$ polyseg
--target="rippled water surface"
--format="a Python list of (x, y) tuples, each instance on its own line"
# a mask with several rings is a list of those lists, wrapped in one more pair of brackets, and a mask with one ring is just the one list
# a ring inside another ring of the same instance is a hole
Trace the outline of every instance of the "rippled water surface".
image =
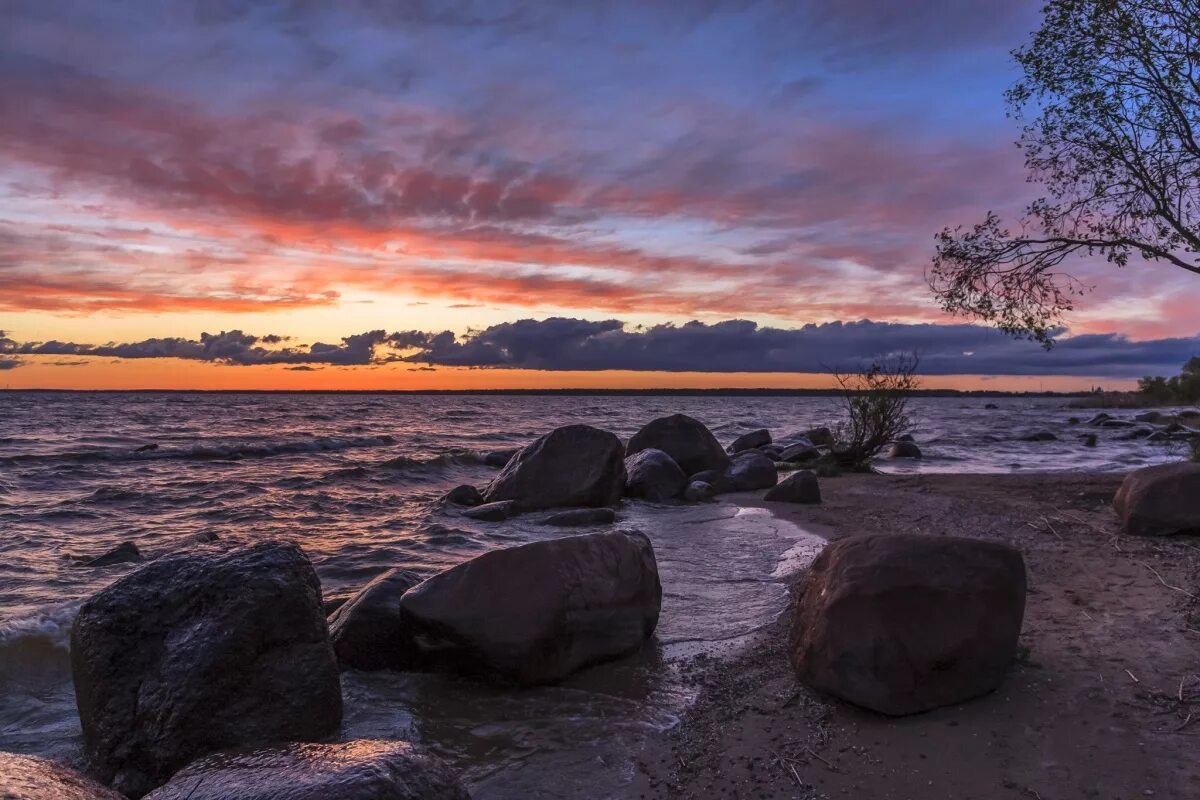
[[(584, 421), (626, 437), (655, 416), (682, 411), (705, 421), (724, 443), (755, 427), (780, 435), (837, 420), (833, 399), (776, 397), (464, 396), (259, 394), (114, 394), (0, 393), (0, 748), (76, 759), (78, 735), (65, 648), (65, 634), (80, 600), (135, 567), (88, 567), (86, 562), (129, 540), (148, 558), (192, 548), (207, 535), (238, 544), (278, 535), (298, 539), (314, 561), (327, 597), (348, 593), (388, 567), (403, 566), (430, 574), (489, 549), (561, 534), (529, 516), (500, 525), (470, 521), (435, 501), (457, 483), (485, 484), (495, 472), (480, 462), (485, 451), (522, 445), (558, 425)], [(657, 647), (626, 663), (587, 671), (560, 687), (512, 693), (438, 676), (345, 673), (347, 716), (342, 736), (411, 737), (441, 752), (464, 769), (478, 797), (620, 797), (639, 738), (670, 725), (688, 697), (673, 673), (680, 660), (723, 641), (734, 641), (769, 621), (782, 607), (779, 561), (820, 546), (811, 537), (763, 512), (726, 503), (688, 508), (629, 503), (620, 512), (620, 525), (644, 529), (654, 542), (664, 586), (664, 604)], [(1099, 429), (1099, 447), (1083, 448), (1068, 418), (1094, 413), (1065, 409), (1061, 401), (1001, 399), (991, 411), (982, 399), (940, 398), (914, 400), (915, 434), (926, 456), (922, 461), (881, 463), (882, 469), (989, 472), (1021, 470), (1122, 470), (1179, 456), (1163, 445), (1119, 440), (1125, 429)], [(1020, 436), (1042, 430), (1057, 434), (1059, 441), (1027, 443)]]

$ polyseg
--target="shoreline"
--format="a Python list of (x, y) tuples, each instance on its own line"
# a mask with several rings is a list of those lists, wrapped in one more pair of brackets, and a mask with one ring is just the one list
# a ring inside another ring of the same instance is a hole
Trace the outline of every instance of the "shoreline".
[[(700, 695), (673, 730), (642, 755), (635, 796), (662, 798), (740, 797), (783, 798), (867, 797), (877, 800), (988, 798), (1111, 798), (1200, 796), (1200, 764), (1193, 755), (1200, 742), (1200, 546), (1195, 537), (1144, 539), (1119, 535), (1110, 502), (1122, 476), (1096, 472), (993, 475), (855, 475), (823, 480), (824, 505), (788, 507), (741, 497), (728, 498), (746, 507), (763, 507), (808, 531), (841, 537), (870, 533), (952, 534), (1008, 542), (1024, 553), (1030, 585), (1018, 659), (998, 691), (964, 704), (910, 717), (886, 718), (819, 695), (796, 682), (787, 659), (788, 614), (766, 627), (740, 654), (707, 663), (692, 673)], [(785, 580), (794, 593), (805, 577), (802, 569)]]

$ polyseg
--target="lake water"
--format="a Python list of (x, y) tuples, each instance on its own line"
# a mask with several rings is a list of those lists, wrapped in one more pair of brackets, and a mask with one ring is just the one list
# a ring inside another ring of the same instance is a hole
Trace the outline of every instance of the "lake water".
[[(522, 517), (502, 524), (474, 522), (435, 502), (447, 489), (462, 483), (485, 484), (495, 472), (480, 461), (485, 451), (523, 445), (558, 425), (583, 422), (627, 436), (654, 417), (682, 411), (706, 422), (723, 443), (761, 426), (779, 435), (837, 421), (839, 404), (833, 398), (646, 396), (476, 396), (256, 394), (93, 394), (0, 392), (0, 750), (38, 753), (77, 763), (79, 736), (66, 652), (67, 630), (80, 601), (136, 566), (87, 567), (84, 563), (124, 541), (133, 541), (148, 559), (197, 547), (197, 534), (216, 534), (224, 543), (247, 543), (274, 536), (294, 538), (309, 552), (328, 597), (349, 593), (388, 567), (406, 567), (429, 575), (489, 549), (565, 534)], [(513, 692), (440, 676), (348, 672), (343, 675), (346, 715), (341, 737), (411, 738), (437, 751), (462, 769), (476, 797), (621, 797), (640, 739), (669, 727), (690, 698), (679, 666), (698, 653), (735, 643), (779, 614), (785, 597), (778, 564), (820, 549), (820, 540), (762, 511), (729, 503), (676, 508), (637, 502), (620, 509), (619, 525), (644, 530), (654, 542), (665, 591), (657, 644), (637, 659), (587, 671), (559, 687)], [(1095, 413), (1068, 409), (1061, 400), (921, 398), (911, 404), (923, 460), (880, 462), (880, 469), (955, 472), (1123, 470), (1180, 457), (1179, 449), (1119, 439), (1127, 430), (1086, 428), (1100, 436), (1097, 448), (1082, 447), (1070, 418)], [(1023, 434), (1049, 430), (1058, 441), (1025, 442)]]

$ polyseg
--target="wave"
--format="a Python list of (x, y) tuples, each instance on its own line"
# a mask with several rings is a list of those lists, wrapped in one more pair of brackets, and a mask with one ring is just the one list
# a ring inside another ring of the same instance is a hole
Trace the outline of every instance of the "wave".
[(429, 458), (423, 458), (401, 455), (375, 465), (380, 468), (395, 470), (413, 470), (426, 471), (437, 468), (463, 466), (476, 466), (484, 464), (484, 454), (471, 450), (454, 450)]
[(351, 449), (390, 446), (395, 444), (395, 439), (388, 435), (351, 437), (318, 437), (297, 441), (244, 442), (224, 444), (198, 444), (180, 448), (124, 449), (84, 450), (45, 454), (24, 454), (0, 458), (0, 464), (11, 465), (45, 462), (85, 463), (90, 462), (127, 462), (173, 460), (236, 460), (248, 458), (264, 458), (281, 455), (337, 451)]
[(66, 667), (68, 658), (70, 630), (78, 609), (78, 604), (71, 604), (36, 612), (28, 616), (4, 620), (0, 620), (0, 674), (27, 675), (54, 667)]

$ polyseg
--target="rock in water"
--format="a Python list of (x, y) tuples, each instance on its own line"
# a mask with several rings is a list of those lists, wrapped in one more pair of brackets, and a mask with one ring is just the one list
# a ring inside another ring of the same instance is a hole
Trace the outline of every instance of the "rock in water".
[(751, 491), (775, 486), (778, 480), (778, 472), (773, 461), (764, 455), (755, 451), (748, 451), (735, 456), (726, 474), (733, 487), (733, 491)]
[(130, 541), (126, 541), (98, 557), (87, 562), (85, 566), (98, 567), (129, 563), (136, 563), (144, 560), (142, 555), (136, 544)]
[(765, 429), (761, 429), (743, 435), (737, 438), (727, 449), (728, 454), (735, 454), (747, 450), (760, 448), (770, 444), (772, 440), (769, 431)]
[(765, 493), (763, 499), (767, 501), (803, 504), (821, 504), (821, 498), (818, 479), (815, 473), (809, 470), (803, 470), (792, 474)]
[(1114, 506), (1121, 521), (1122, 532), (1143, 536), (1159, 536), (1186, 533), (1200, 533), (1200, 463), (1181, 462), (1150, 467), (1128, 473), (1114, 499)]
[(442, 498), (442, 502), (449, 504), (471, 507), (479, 506), (484, 502), (481, 494), (475, 486), (465, 484), (456, 487), (445, 494)]
[(438, 759), (402, 741), (356, 740), (337, 744), (293, 744), (214, 754), (191, 763), (163, 786), (148, 796), (146, 800), (470, 800), (469, 795), (450, 768)]
[(674, 460), (664, 452), (655, 448), (647, 448), (625, 459), (626, 479), (625, 491), (627, 495), (655, 502), (663, 502), (677, 497), (682, 494), (687, 485), (687, 476)]
[(912, 714), (964, 701), (995, 689), (1013, 659), (1022, 624), (1026, 587), (1025, 567), (1020, 551), (1003, 544), (953, 537), (884, 534), (845, 538), (831, 544), (815, 559), (793, 618), (792, 663), (801, 682), (852, 703), (889, 715)]
[(512, 500), (506, 500), (475, 506), (462, 512), (463, 516), (481, 521), (498, 522), (511, 518), (519, 514), (520, 510), (516, 502)]
[(690, 482), (685, 490), (684, 495), (685, 499), (690, 502), (702, 502), (713, 499), (717, 493), (713, 486), (705, 481), (697, 480)]
[(918, 459), (922, 458), (922, 453), (919, 447), (912, 440), (897, 440), (891, 447), (889, 451), (889, 458), (895, 459), (899, 458)]
[(827, 447), (833, 446), (834, 442), (834, 435), (829, 427), (814, 427), (803, 434), (813, 445)]
[(615, 522), (616, 515), (612, 508), (584, 508), (582, 509), (573, 509), (556, 513), (542, 520), (542, 525), (561, 527), (576, 527), (611, 524)]
[(650, 448), (661, 450), (671, 457), (686, 474), (690, 475), (707, 470), (724, 471), (729, 465), (730, 459), (707, 427), (693, 418), (681, 413), (653, 420), (638, 431), (630, 440), (626, 450), (626, 457)]
[(614, 434), (586, 425), (571, 425), (558, 428), (539, 438), (514, 456), (483, 493), (486, 503), (513, 499), (523, 511), (559, 507), (611, 506), (619, 502), (625, 483), (624, 453), (621, 442)]
[(125, 800), (121, 795), (95, 782), (74, 770), (44, 758), (0, 752), (0, 798), (7, 800)]
[(70, 655), (78, 710), (93, 771), (105, 782), (135, 799), (159, 785), (192, 759), (215, 750), (277, 740), (312, 740), (328, 735), (341, 723), (342, 703), (337, 662), (329, 641), (318, 578), (303, 550), (289, 542), (267, 542), (225, 553), (207, 552), (165, 557), (140, 568), (88, 599), (81, 607), (71, 629)]
[(410, 668), (414, 653), (404, 638), (399, 611), (399, 600), (406, 591), (420, 582), (422, 578), (411, 570), (389, 569), (374, 579), (337, 609), (328, 619), (330, 638), (339, 662), (342, 666), (365, 670), (398, 669)]
[(815, 447), (805, 442), (800, 442), (789, 446), (780, 452), (778, 460), (786, 462), (800, 462), (814, 460), (821, 456), (821, 452)]
[(552, 683), (587, 665), (625, 655), (640, 648), (656, 627), (661, 601), (661, 589), (653, 547), (646, 535), (617, 531), (565, 537), (488, 552), (433, 577), (407, 592), (400, 601), (401, 615), (411, 637), (433, 667), (462, 673), (491, 675), (523, 685)]
[(1057, 435), (1047, 431), (1040, 431), (1024, 435), (1021, 439), (1022, 441), (1031, 442), (1038, 442), (1057, 441)]

